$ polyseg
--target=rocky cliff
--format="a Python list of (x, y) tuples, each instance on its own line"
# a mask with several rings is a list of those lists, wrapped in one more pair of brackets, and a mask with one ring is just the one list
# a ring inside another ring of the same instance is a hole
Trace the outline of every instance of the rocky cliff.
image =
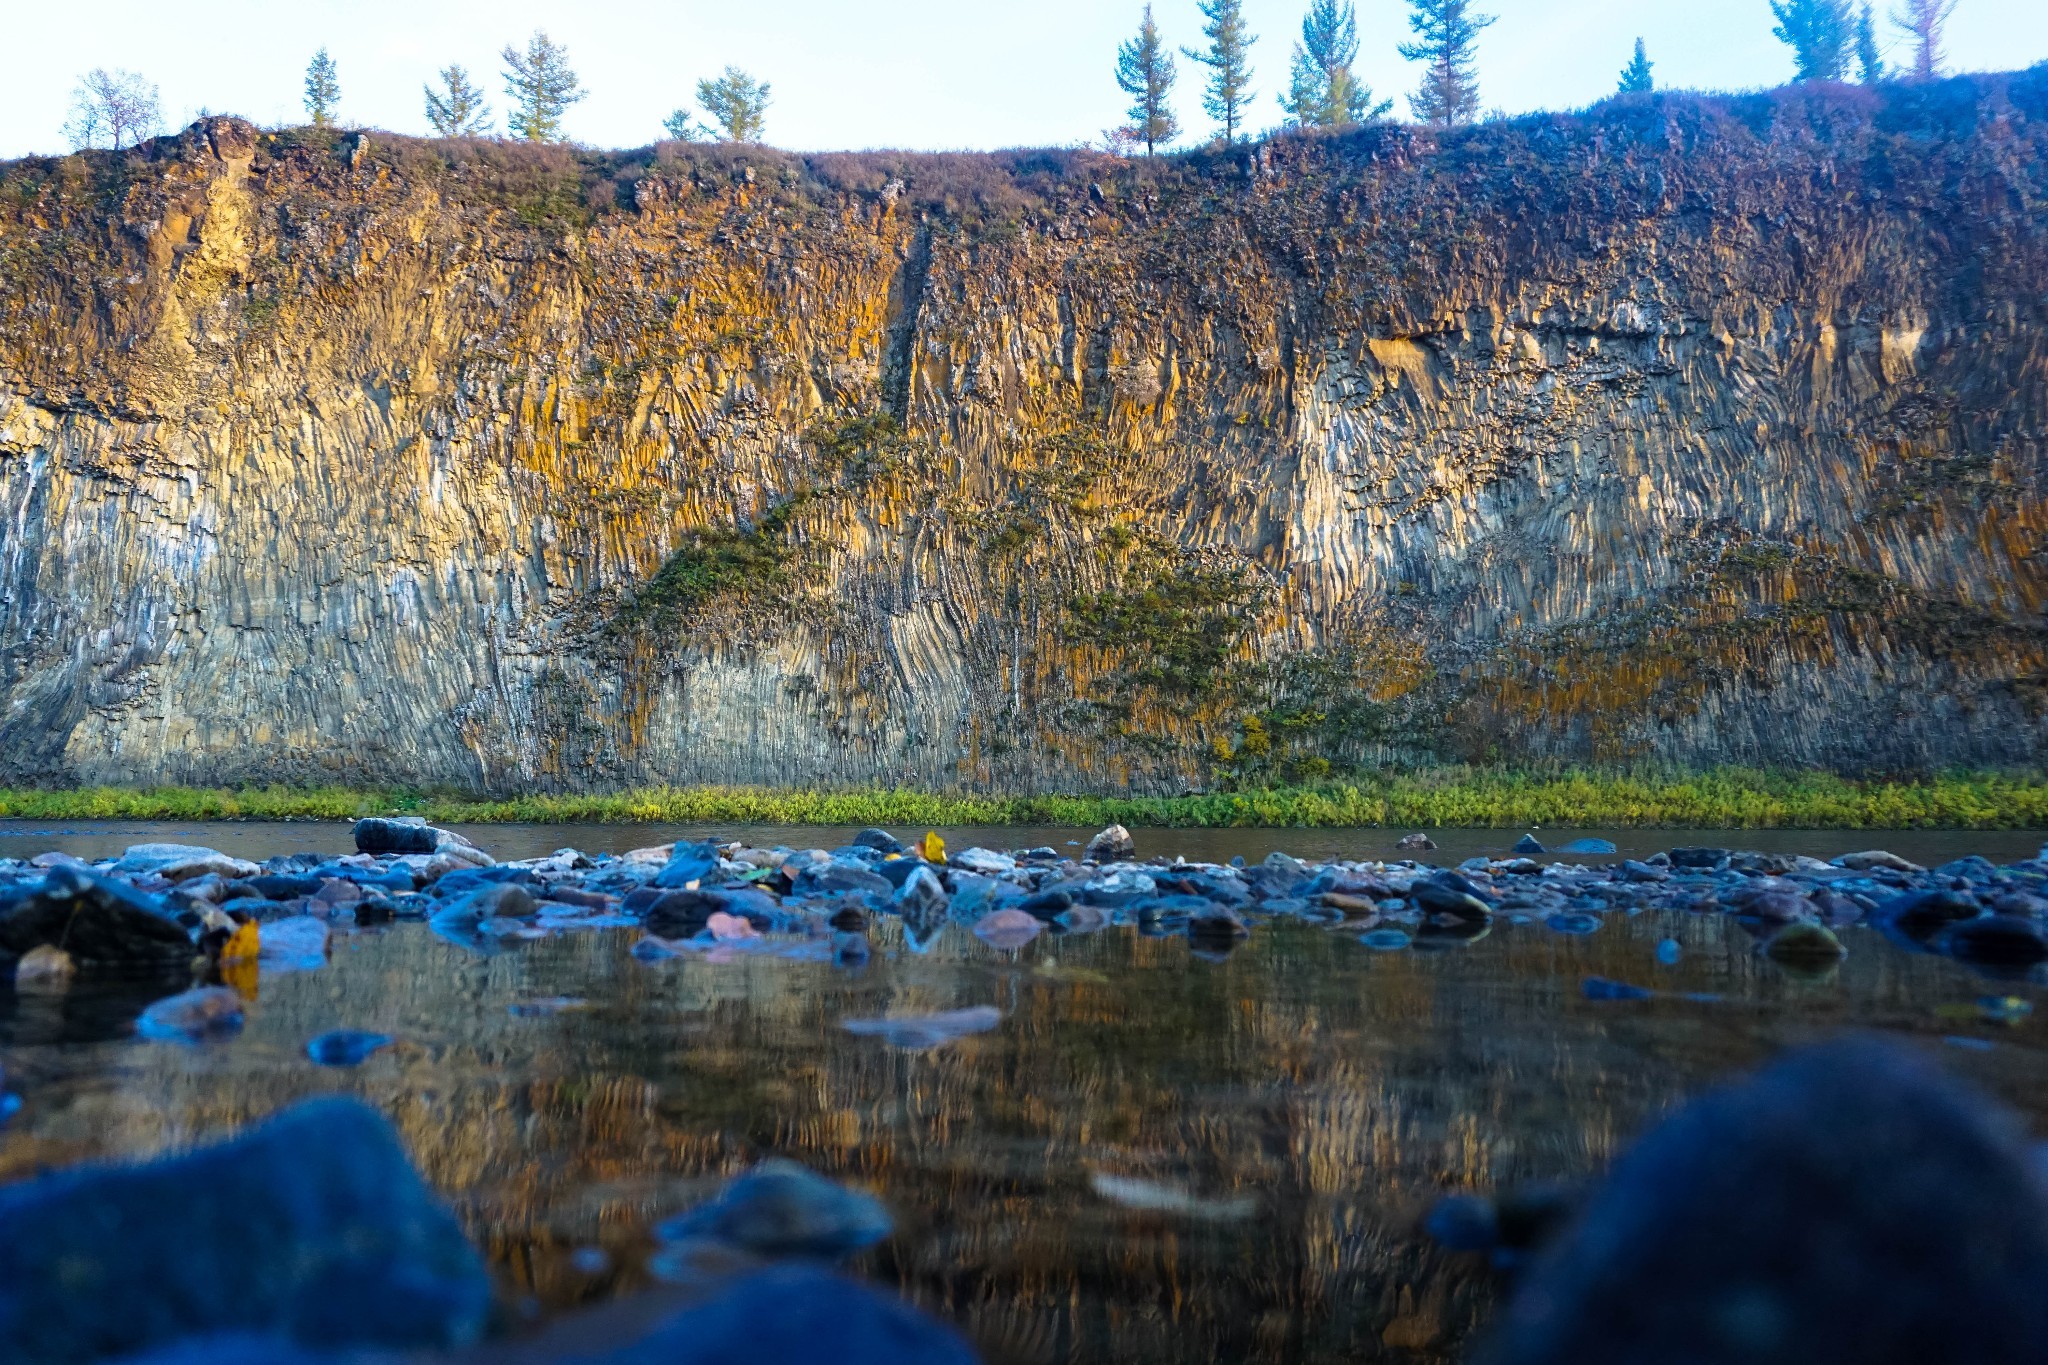
[(1086, 153), (818, 156), (668, 145), (625, 155), (256, 129), (217, 118), (138, 149), (0, 166), (0, 778), (16, 782), (400, 782), (496, 789), (700, 782), (1170, 789), (1222, 780), (1307, 779), (1388, 760), (1662, 759), (1887, 769), (2034, 762), (2047, 735), (2048, 70), (1884, 92), (1829, 88), (1729, 99), (1658, 95), (1434, 137), (1394, 127), (1132, 164)]

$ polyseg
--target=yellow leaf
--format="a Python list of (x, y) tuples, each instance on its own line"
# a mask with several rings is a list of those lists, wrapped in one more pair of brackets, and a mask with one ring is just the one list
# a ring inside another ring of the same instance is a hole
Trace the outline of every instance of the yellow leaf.
[(945, 843), (936, 832), (928, 831), (922, 843), (922, 855), (928, 862), (939, 863), (946, 861)]
[(253, 961), (260, 956), (260, 932), (257, 924), (254, 920), (238, 925), (221, 950), (220, 961)]

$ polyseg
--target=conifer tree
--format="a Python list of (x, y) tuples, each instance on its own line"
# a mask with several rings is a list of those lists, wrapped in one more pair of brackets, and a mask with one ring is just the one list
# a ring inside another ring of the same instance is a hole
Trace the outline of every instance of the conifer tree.
[(1856, 22), (1854, 43), (1859, 79), (1863, 84), (1875, 84), (1884, 79), (1886, 73), (1882, 56), (1877, 41), (1873, 8), (1869, 0), (1863, 0)]
[(1353, 0), (1313, 0), (1303, 22), (1302, 37), (1294, 46), (1289, 93), (1280, 101), (1295, 125), (1307, 127), (1334, 127), (1373, 121), (1391, 109), (1391, 100), (1374, 101), (1372, 90), (1357, 77), (1352, 67), (1360, 50)]
[(1649, 93), (1654, 89), (1653, 64), (1647, 57), (1645, 40), (1639, 36), (1635, 41), (1633, 60), (1626, 66), (1621, 74), (1618, 93), (1629, 94)]
[(1793, 50), (1797, 80), (1840, 81), (1847, 73), (1852, 49), (1855, 27), (1849, 0), (1769, 0), (1779, 22), (1772, 32)]
[(523, 53), (507, 45), (501, 55), (505, 63), (506, 91), (514, 103), (507, 121), (510, 132), (516, 137), (535, 142), (561, 141), (561, 123), (568, 107), (586, 96), (568, 62), (567, 48), (552, 41), (544, 31), (536, 30)]
[(1138, 36), (1119, 47), (1116, 77), (1119, 86), (1135, 99), (1130, 111), (1133, 139), (1143, 142), (1148, 156), (1156, 154), (1157, 146), (1172, 141), (1180, 132), (1179, 125), (1167, 102), (1177, 75), (1174, 60), (1166, 50), (1153, 17), (1152, 5), (1147, 3)]
[(1470, 123), (1477, 117), (1480, 108), (1475, 49), (1479, 33), (1496, 21), (1494, 16), (1473, 12), (1470, 0), (1411, 0), (1410, 24), (1417, 40), (1398, 48), (1403, 58), (1427, 63), (1420, 88), (1409, 100), (1416, 119), (1439, 129)]
[(317, 51), (309, 65), (304, 82), (304, 105), (314, 128), (328, 128), (334, 125), (334, 112), (340, 100), (337, 67), (325, 46)]
[[(719, 125), (724, 140), (739, 143), (758, 143), (765, 131), (765, 114), (772, 97), (770, 84), (759, 81), (735, 66), (728, 66), (719, 78), (700, 80), (697, 90), (699, 102)], [(675, 132), (673, 120), (683, 115), (681, 110), (671, 117), (670, 131)]]
[(1905, 0), (1899, 9), (1893, 10), (1892, 23), (1908, 35), (1913, 47), (1911, 78), (1920, 81), (1934, 80), (1940, 73), (1945, 61), (1942, 45), (1945, 27), (1960, 0)]
[(487, 136), (489, 131), (490, 109), (481, 92), (462, 65), (454, 64), (440, 72), (444, 88), (438, 92), (431, 87), (424, 87), (426, 116), (436, 135), (445, 138)]
[(1184, 55), (1210, 69), (1202, 100), (1206, 112), (1221, 124), (1223, 141), (1234, 143), (1253, 95), (1248, 53), (1256, 39), (1249, 31), (1243, 17), (1241, 0), (1199, 0), (1199, 7), (1207, 22), (1203, 31), (1210, 43), (1206, 51), (1183, 49)]

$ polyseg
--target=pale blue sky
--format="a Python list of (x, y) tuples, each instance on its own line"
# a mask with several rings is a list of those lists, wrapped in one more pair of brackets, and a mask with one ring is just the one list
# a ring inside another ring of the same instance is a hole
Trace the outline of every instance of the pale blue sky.
[[(1130, 0), (284, 0), (107, 0), (81, 9), (40, 0), (0, 0), (0, 39), (10, 58), (0, 90), (0, 157), (64, 149), (60, 130), (77, 75), (96, 65), (137, 69), (160, 84), (167, 121), (175, 126), (202, 110), (242, 113), (264, 123), (299, 121), (302, 69), (323, 42), (339, 64), (345, 122), (424, 133), (420, 85), (451, 60), (483, 76), (502, 115), (498, 49), (540, 26), (566, 44), (590, 94), (565, 124), (572, 138), (601, 146), (637, 146), (659, 138), (662, 118), (693, 91), (696, 79), (735, 62), (774, 84), (768, 141), (796, 149), (878, 147), (968, 148), (1068, 144), (1094, 139), (1121, 117), (1124, 100), (1110, 76), (1115, 45), (1135, 28), (1141, 5)], [(1480, 75), (1487, 105), (1511, 111), (1579, 106), (1609, 93), (1638, 33), (1647, 38), (1660, 85), (1738, 90), (1781, 83), (1791, 70), (1763, 0), (1481, 0), (1500, 20), (1483, 38)], [(2048, 59), (2048, 4), (2041, 0), (1963, 0), (1950, 37), (1956, 67), (2009, 70)], [(1416, 75), (1394, 50), (1406, 36), (1406, 0), (1359, 0), (1363, 76), (1384, 94), (1405, 94)], [(1245, 0), (1257, 34), (1258, 123), (1278, 122), (1275, 100), (1306, 0)], [(1157, 19), (1175, 42), (1199, 41), (1195, 0), (1156, 0)], [(1178, 104), (1190, 130), (1204, 130), (1194, 66), (1184, 61)]]

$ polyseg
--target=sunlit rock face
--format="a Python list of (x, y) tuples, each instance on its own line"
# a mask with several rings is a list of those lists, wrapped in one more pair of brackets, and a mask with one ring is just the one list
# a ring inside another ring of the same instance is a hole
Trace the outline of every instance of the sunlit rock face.
[(1434, 137), (1388, 128), (1137, 165), (1085, 153), (832, 157), (669, 147), (615, 156), (360, 136), (270, 135), (218, 118), (132, 153), (0, 167), (0, 780), (62, 782), (410, 781), (490, 788), (701, 782), (1176, 789), (1230, 774), (1309, 779), (1387, 757), (1815, 763), (1853, 770), (2028, 762), (2041, 751), (2044, 648), (2048, 73), (1886, 92), (1798, 91), (1728, 101), (1665, 96)]

